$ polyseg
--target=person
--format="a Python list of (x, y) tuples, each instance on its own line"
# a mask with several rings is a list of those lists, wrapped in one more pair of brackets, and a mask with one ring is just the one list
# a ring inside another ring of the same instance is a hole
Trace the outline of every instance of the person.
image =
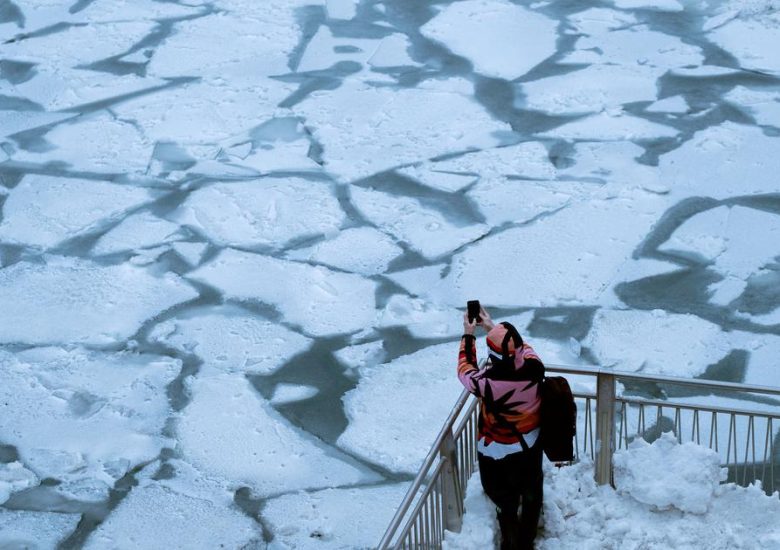
[[(524, 342), (517, 330), (508, 322), (495, 324), (485, 309), (480, 307), (480, 319), (469, 320), (468, 314), (464, 314), (464, 333), (461, 339), (457, 370), (458, 378), (468, 391), (480, 399), (477, 446), (479, 471), (484, 492), (496, 506), (497, 518), (501, 530), (501, 550), (532, 549), (543, 500), (542, 448), (540, 433), (541, 382), (544, 376), (544, 366), (532, 347)], [(478, 325), (486, 330), (488, 361), (483, 369), (478, 368), (475, 331)], [(522, 498), (522, 506), (519, 519), (517, 512)]]

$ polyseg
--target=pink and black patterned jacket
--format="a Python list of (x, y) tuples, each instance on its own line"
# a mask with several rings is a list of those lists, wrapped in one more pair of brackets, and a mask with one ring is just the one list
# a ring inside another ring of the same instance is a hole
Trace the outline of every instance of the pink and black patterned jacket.
[(476, 338), (472, 335), (464, 335), (461, 340), (457, 370), (459, 379), (469, 392), (480, 398), (481, 413), (478, 425), (478, 439), (484, 439), (484, 444), (488, 445), (493, 441), (505, 444), (517, 443), (522, 440), (520, 435), (529, 433), (539, 427), (541, 402), (540, 391), (540, 383), (544, 376), (544, 366), (531, 346), (525, 343), (515, 354), (514, 360), (494, 365), (488, 364), (482, 371), (478, 367), (476, 348)]

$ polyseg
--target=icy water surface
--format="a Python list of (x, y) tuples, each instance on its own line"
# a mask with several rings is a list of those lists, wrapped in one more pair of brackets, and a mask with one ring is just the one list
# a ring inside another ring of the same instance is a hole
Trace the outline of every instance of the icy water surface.
[(577, 2), (302, 0), (76, 1), (0, 0), (0, 547), (80, 548), (155, 547), (303, 548), (364, 547), (375, 544), (459, 390), (453, 363), (465, 300), (478, 298), (499, 318), (513, 321), (548, 363), (609, 365), (624, 370), (776, 385), (780, 332), (780, 16), (771, 2), (690, 2), (685, 0)]

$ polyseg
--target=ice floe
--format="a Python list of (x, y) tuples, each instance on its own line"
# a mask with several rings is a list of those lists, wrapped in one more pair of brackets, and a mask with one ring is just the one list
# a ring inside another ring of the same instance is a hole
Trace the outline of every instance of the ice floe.
[(305, 51), (296, 68), (296, 72), (304, 72), (325, 70), (340, 62), (351, 61), (365, 65), (376, 51), (379, 43), (379, 39), (372, 39), (335, 36), (328, 26), (320, 26), (317, 32), (308, 43)]
[(313, 262), (364, 275), (375, 275), (383, 273), (393, 259), (400, 255), (404, 251), (390, 237), (375, 229), (369, 227), (350, 228), (340, 232), (334, 238), (323, 241), (309, 248), (293, 250), (287, 254), (288, 258), (296, 260)]
[(345, 216), (328, 183), (292, 178), (265, 178), (252, 181), (214, 184), (195, 191), (170, 218), (199, 230), (216, 243), (221, 245), (250, 247), (260, 245), (277, 249), (286, 246), (292, 240), (335, 233), (344, 221)]
[(382, 39), (375, 51), (368, 61), (369, 65), (375, 68), (387, 68), (411, 66), (421, 65), (412, 59), (409, 53), (411, 43), (406, 35), (395, 33)]
[(641, 66), (649, 72), (661, 76), (667, 69), (700, 65), (704, 60), (704, 56), (700, 48), (685, 42), (676, 36), (650, 30), (645, 26), (640, 25), (591, 36), (580, 37), (577, 42), (574, 51), (562, 59), (561, 63), (607, 63), (632, 67)]
[(740, 108), (744, 109), (755, 118), (757, 123), (761, 125), (769, 125), (780, 128), (780, 93), (774, 92), (753, 90), (742, 86), (737, 86), (725, 95), (725, 99)]
[(13, 493), (38, 484), (39, 480), (37, 476), (31, 471), (24, 467), (22, 463), (16, 461), (9, 463), (0, 463), (0, 505), (4, 504)]
[(87, 65), (123, 53), (153, 31), (155, 23), (147, 21), (125, 21), (121, 22), (109, 22), (93, 25), (68, 25), (56, 32), (44, 33), (28, 37), (23, 40), (10, 41), (4, 44), (4, 56), (19, 61), (31, 62), (54, 70), (58, 67), (75, 67), (79, 65)]
[(499, 176), (513, 176), (534, 179), (550, 179), (555, 177), (556, 170), (550, 159), (548, 151), (544, 144), (537, 141), (528, 141), (504, 147), (488, 148), (422, 165), (432, 171), (469, 175), (478, 175), (482, 177)]
[(655, 102), (645, 109), (648, 112), (656, 112), (678, 114), (683, 114), (688, 112), (690, 108), (687, 102), (683, 96), (672, 96)]
[(239, 376), (217, 375), (190, 379), (188, 386), (193, 399), (183, 411), (177, 427), (179, 447), (184, 458), (205, 475), (222, 479), (232, 488), (249, 486), (255, 495), (261, 497), (294, 490), (329, 487), (375, 481), (377, 476), (342, 456), (334, 449), (328, 448), (301, 430), (291, 426), (266, 402), (254, 391), (247, 380)]
[(348, 20), (355, 17), (357, 9), (357, 0), (325, 0), (328, 17), (331, 19), (342, 20)]
[(680, 12), (685, 10), (684, 5), (677, 0), (614, 0), (615, 6), (621, 9), (631, 10), (632, 9), (642, 9), (663, 11), (670, 12)]
[(3, 206), (3, 217), (0, 223), (0, 238), (4, 243), (22, 244), (46, 248), (54, 247), (62, 241), (99, 227), (101, 222), (109, 222), (132, 208), (151, 200), (155, 196), (148, 189), (100, 181), (31, 174), (26, 176), (10, 193)]
[(53, 513), (32, 511), (10, 510), (0, 507), (0, 546), (8, 548), (27, 548), (31, 549), (46, 548), (55, 548), (75, 530), (82, 517), (82, 514), (64, 513)]
[[(643, 101), (653, 101), (657, 98), (656, 82), (658, 75), (653, 71), (640, 67), (624, 67), (613, 65), (592, 65), (580, 70), (523, 83), (520, 89), (526, 98), (517, 102), (522, 107), (554, 114), (580, 114), (600, 112), (605, 109), (614, 109), (625, 103)], [(599, 137), (596, 132), (593, 137)]]
[(401, 295), (393, 295), (379, 315), (377, 321), (377, 327), (386, 327), (399, 326), (405, 328), (416, 338), (428, 338), (455, 337), (461, 334), (463, 329), (462, 316), (456, 309), (445, 307), (440, 307), (417, 298), (411, 298)]
[(384, 342), (381, 340), (348, 346), (335, 351), (334, 354), (337, 359), (351, 369), (357, 369), (361, 367), (379, 364), (383, 361), (386, 353), (384, 346)]
[(252, 128), (273, 117), (279, 111), (277, 104), (295, 89), (293, 85), (265, 78), (261, 78), (246, 86), (226, 86), (221, 82), (201, 81), (185, 83), (153, 94), (130, 99), (116, 106), (112, 109), (121, 120), (133, 120), (148, 139), (155, 141), (171, 141), (179, 143), (213, 143), (244, 134)]
[(434, 164), (422, 164), (424, 165), (399, 168), (396, 172), (405, 176), (413, 179), (419, 183), (433, 189), (451, 193), (456, 192), (474, 183), (477, 179), (477, 175), (463, 174), (455, 173), (437, 170)]
[(325, 168), (341, 180), (353, 180), (392, 168), (416, 162), (447, 153), (498, 145), (500, 141), (495, 132), (511, 130), (507, 124), (494, 119), (471, 97), (473, 86), (463, 79), (429, 80), (413, 89), (404, 88), (396, 90), (386, 87), (375, 87), (366, 82), (346, 81), (337, 89), (316, 91), (295, 107), (294, 111), (304, 117), (315, 138), (323, 145)]
[(126, 172), (145, 173), (148, 167), (154, 145), (148, 141), (134, 125), (116, 118), (103, 112), (94, 115), (84, 116), (58, 125), (46, 134), (46, 140), (53, 146), (52, 150), (40, 152), (20, 150), (12, 156), (15, 161), (41, 164), (51, 162), (62, 162), (75, 171), (105, 173), (112, 174)]
[[(573, 204), (551, 216), (541, 218), (529, 225), (511, 229), (486, 237), (453, 257), (451, 272), (428, 293), (434, 300), (459, 307), (479, 292), (481, 302), (487, 306), (549, 306), (565, 304), (598, 304), (619, 268), (631, 258), (633, 252), (657, 220), (657, 212), (666, 203), (663, 198), (635, 191), (626, 196)], [(508, 271), (506, 265), (518, 266)], [(501, 274), (500, 280), (496, 280), (496, 274)]]
[(179, 493), (160, 483), (146, 481), (131, 490), (111, 514), (88, 538), (84, 547), (89, 550), (127, 548), (242, 548), (259, 543), (262, 539), (262, 532), (259, 525), (235, 506), (231, 501), (229, 492), (218, 493), (209, 499)]
[(650, 140), (677, 136), (678, 131), (672, 127), (647, 121), (647, 120), (627, 114), (619, 109), (612, 111), (589, 116), (579, 120), (565, 124), (554, 129), (542, 133), (541, 136), (552, 137), (569, 140), (609, 140), (613, 141), (634, 140)]
[(158, 217), (148, 212), (142, 212), (138, 214), (126, 217), (115, 227), (102, 236), (96, 243), (92, 250), (92, 254), (101, 255), (150, 247), (175, 240), (180, 227), (176, 224)]
[[(193, 19), (177, 22), (173, 33), (157, 48), (147, 68), (148, 74), (156, 77), (200, 76), (220, 82), (227, 91), (226, 83), (229, 79), (231, 88), (257, 81), (258, 76), (283, 74), (289, 71), (288, 56), (299, 41), (299, 30), (297, 25), (273, 24), (265, 23), (260, 26), (255, 18), (247, 17), (239, 13), (229, 13), (224, 11)], [(229, 32), (231, 39), (224, 39)]]
[(270, 401), (271, 405), (279, 405), (306, 400), (317, 395), (319, 391), (316, 387), (305, 385), (283, 384), (276, 385)]
[(321, 491), (284, 495), (267, 501), (261, 512), (262, 517), (275, 533), (272, 544), (274, 548), (300, 550), (326, 548), (372, 548), (378, 544), (397, 507), (409, 486), (406, 482), (397, 484), (368, 487), (337, 489), (326, 489)]
[(201, 368), (200, 373), (214, 374), (222, 372), (235, 372), (268, 375), (279, 369), (293, 356), (303, 352), (310, 346), (311, 340), (282, 326), (252, 314), (238, 307), (228, 305), (191, 310), (180, 316), (156, 326), (150, 335), (150, 339), (198, 356), (204, 363)]
[(685, 221), (659, 249), (666, 252), (675, 251), (697, 255), (713, 269), (723, 276), (725, 280), (711, 284), (709, 290), (714, 293), (710, 300), (714, 303), (724, 305), (739, 297), (747, 286), (748, 279), (774, 260), (780, 250), (776, 247), (767, 247), (767, 243), (780, 243), (780, 215), (761, 210), (739, 206), (728, 207), (722, 206), (698, 214)]
[(710, 32), (708, 36), (713, 42), (737, 58), (742, 68), (776, 75), (780, 73), (780, 51), (775, 46), (780, 40), (780, 13), (767, 13), (754, 17), (747, 17), (734, 19)]
[(703, 373), (708, 364), (715, 364), (731, 351), (730, 343), (719, 326), (690, 314), (671, 314), (661, 310), (645, 311), (600, 309), (594, 316), (592, 327), (584, 343), (591, 351), (599, 364), (612, 367), (616, 370), (642, 372), (687, 378), (691, 378)]
[(360, 370), (361, 377), (356, 388), (346, 393), (344, 397), (345, 411), (350, 423), (338, 440), (338, 445), (392, 471), (411, 473), (416, 472), (462, 389), (456, 377), (457, 343), (450, 342), (425, 348), (382, 365), (365, 367)]
[(49, 113), (37, 111), (0, 111), (0, 135), (5, 136), (13, 136), (14, 134), (50, 125), (74, 117), (72, 113)]
[(318, 267), (232, 250), (226, 250), (213, 260), (190, 273), (189, 277), (216, 287), (222, 291), (226, 297), (241, 300), (256, 300), (273, 305), (281, 312), (287, 322), (301, 325), (305, 332), (314, 336), (323, 336), (357, 331), (372, 325), (376, 314), (375, 283), (357, 275), (334, 272), (324, 267)]
[(678, 148), (660, 157), (657, 169), (660, 177), (669, 183), (676, 197), (680, 199), (690, 196), (706, 196), (719, 199), (742, 195), (777, 192), (777, 184), (775, 175), (780, 169), (780, 156), (776, 155), (777, 138), (765, 135), (760, 128), (737, 124), (727, 121), (698, 132)]
[(457, 225), (449, 221), (437, 210), (426, 207), (414, 198), (392, 195), (380, 191), (356, 187), (352, 187), (350, 192), (353, 203), (362, 214), (381, 229), (393, 235), (427, 258), (432, 259), (439, 257), (477, 239), (489, 231), (489, 227), (483, 224)]
[(568, 20), (574, 30), (587, 35), (599, 35), (614, 30), (637, 24), (637, 18), (632, 14), (621, 11), (604, 8), (590, 8), (569, 16)]
[(433, 286), (441, 280), (443, 272), (445, 268), (445, 264), (434, 265), (415, 268), (385, 274), (385, 277), (389, 279), (403, 288), (413, 296), (420, 296), (424, 294)]
[(556, 52), (557, 22), (541, 14), (504, 0), (467, 0), (448, 5), (420, 29), (424, 36), (442, 43), (454, 53), (471, 61), (477, 73), (508, 80), (518, 78)]
[(40, 478), (53, 478), (65, 482), (55, 489), (76, 498), (91, 499), (96, 491), (98, 500), (106, 498), (115, 481), (136, 465), (153, 459), (169, 441), (160, 434), (171, 409), (164, 389), (178, 374), (181, 364), (178, 360), (159, 356), (89, 352), (78, 349), (34, 348), (17, 354), (2, 352), (0, 356), (4, 374), (4, 383), (0, 389), (5, 408), (0, 423), (0, 439), (16, 447), (23, 462)]
[(0, 342), (40, 344), (70, 342), (94, 345), (108, 345), (117, 343), (133, 335), (145, 321), (175, 305), (196, 297), (197, 292), (171, 273), (156, 278), (143, 269), (129, 265), (101, 266), (79, 259), (49, 256), (44, 263), (19, 262), (0, 270)]
[(175, 252), (186, 262), (191, 266), (197, 266), (201, 261), (205, 253), (208, 246), (206, 243), (194, 242), (175, 242), (172, 246)]

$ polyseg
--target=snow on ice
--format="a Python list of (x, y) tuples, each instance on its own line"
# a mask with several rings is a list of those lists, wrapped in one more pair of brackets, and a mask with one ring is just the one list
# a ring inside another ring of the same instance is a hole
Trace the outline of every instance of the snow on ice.
[(377, 284), (358, 275), (335, 272), (320, 266), (314, 266), (228, 249), (213, 260), (188, 275), (195, 280), (217, 287), (229, 298), (240, 300), (256, 300), (275, 306), (282, 314), (287, 322), (301, 325), (305, 333), (314, 336), (323, 336), (357, 331), (372, 325), (376, 313), (375, 288)]
[(0, 399), (5, 405), (0, 422), (0, 440), (17, 448), (22, 462), (41, 479), (54, 478), (64, 482), (55, 490), (78, 498), (106, 498), (114, 482), (134, 467), (157, 456), (162, 447), (171, 443), (160, 434), (171, 411), (164, 388), (177, 376), (181, 365), (178, 360), (164, 357), (118, 353), (87, 352), (80, 349), (33, 348), (16, 354), (0, 352), (4, 383), (0, 388)]
[(293, 493), (268, 500), (262, 510), (261, 515), (277, 535), (273, 540), (274, 547), (280, 550), (293, 549), (299, 550), (337, 547), (346, 548), (373, 548), (381, 538), (395, 511), (395, 506), (400, 503), (408, 487), (407, 482), (373, 487), (361, 488), (326, 489), (321, 491)]
[(181, 412), (177, 429), (178, 439), (183, 458), (205, 475), (222, 479), (231, 487), (249, 486), (255, 495), (261, 497), (301, 489), (332, 487), (374, 481), (377, 476), (331, 448), (327, 448), (315, 438), (292, 426), (255, 392), (248, 381), (242, 377), (221, 374), (190, 379), (188, 385), (193, 401)]
[(107, 345), (114, 344), (132, 336), (145, 321), (178, 304), (196, 297), (196, 292), (171, 272), (157, 278), (144, 270), (127, 264), (103, 267), (84, 260), (49, 256), (44, 263), (19, 262), (0, 271), (0, 342), (40, 344), (67, 342), (95, 345)]
[(224, 305), (191, 310), (184, 315), (157, 325), (150, 335), (150, 339), (160, 342), (184, 352), (196, 354), (203, 362), (200, 374), (216, 374), (222, 372), (234, 372), (266, 375), (271, 374), (283, 366), (291, 357), (307, 350), (311, 340), (278, 324), (263, 319), (236, 306)]
[(75, 530), (82, 517), (82, 514), (70, 513), (52, 513), (33, 511), (11, 510), (0, 507), (0, 546), (10, 548), (54, 548)]
[(346, 393), (343, 399), (346, 413), (351, 423), (337, 441), (339, 446), (395, 472), (413, 473), (417, 470), (462, 388), (455, 375), (457, 351), (451, 342), (425, 348), (382, 365), (368, 365), (360, 370), (360, 379), (356, 388)]
[(95, 180), (56, 177), (41, 175), (28, 175), (10, 193), (3, 206), (3, 216), (0, 225), (0, 237), (4, 242), (51, 248), (63, 241), (99, 227), (101, 223), (110, 222), (129, 210), (152, 200), (154, 194), (147, 189)]
[(220, 245), (249, 247), (261, 245), (276, 248), (284, 247), (292, 240), (335, 233), (344, 221), (345, 216), (328, 184), (295, 178), (264, 178), (257, 180), (242, 182), (218, 183), (195, 191), (171, 217), (183, 225), (190, 226), (202, 232), (210, 239)]
[(324, 147), (325, 168), (340, 180), (350, 181), (395, 167), (413, 163), (447, 153), (494, 146), (500, 141), (493, 133), (510, 129), (508, 125), (493, 118), (471, 98), (473, 86), (463, 79), (427, 80), (416, 88), (393, 89), (373, 86), (364, 82), (346, 81), (336, 90), (316, 91), (295, 107), (295, 111), (303, 115), (314, 136)]
[(470, 60), (476, 72), (488, 76), (511, 80), (521, 76), (556, 52), (557, 23), (543, 15), (504, 0), (467, 0), (448, 5), (435, 17), (420, 29), (423, 35), (442, 43), (454, 53)]

